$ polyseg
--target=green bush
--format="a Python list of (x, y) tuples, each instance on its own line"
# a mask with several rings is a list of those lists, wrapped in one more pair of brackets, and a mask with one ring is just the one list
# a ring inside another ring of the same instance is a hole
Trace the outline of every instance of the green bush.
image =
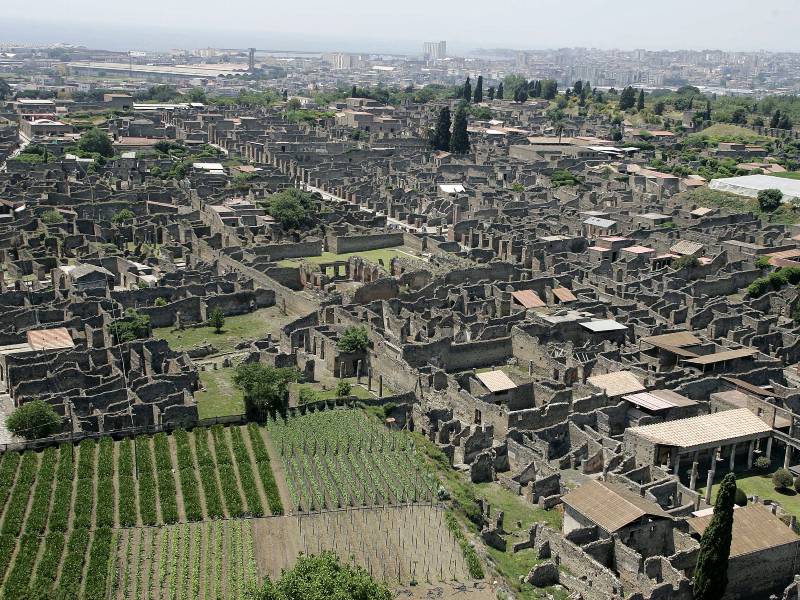
[(767, 278), (769, 282), (773, 289), (778, 290), (788, 283), (786, 276), (780, 271), (775, 271), (777, 272), (770, 273)]
[(790, 472), (786, 469), (778, 469), (772, 476), (773, 485), (776, 490), (785, 490), (793, 485), (793, 478)]
[(43, 223), (50, 225), (51, 224), (59, 224), (64, 222), (64, 218), (62, 213), (54, 209), (52, 209), (42, 213), (41, 217), (40, 217)]
[(784, 194), (779, 189), (766, 189), (758, 192), (757, 201), (758, 199), (759, 208), (764, 212), (773, 212), (779, 208)]
[(770, 268), (770, 257), (766, 256), (762, 256), (755, 260), (755, 266), (760, 269)]
[(752, 297), (758, 297), (762, 295), (766, 292), (770, 285), (770, 281), (766, 278), (759, 278), (752, 282), (747, 288), (747, 294)]
[(14, 434), (29, 440), (47, 437), (57, 432), (61, 424), (61, 418), (48, 402), (40, 399), (35, 399), (15, 409), (7, 419), (6, 426)]
[(735, 504), (741, 507), (746, 506), (748, 502), (747, 494), (741, 489), (737, 487), (735, 495)]
[(770, 467), (770, 460), (764, 456), (759, 456), (755, 461), (754, 465), (757, 470), (762, 471), (767, 471)]
[(352, 389), (352, 385), (348, 382), (343, 380), (339, 380), (337, 384), (336, 390), (336, 394), (338, 398), (348, 397), (351, 393)]
[(362, 326), (355, 326), (347, 329), (342, 335), (337, 342), (337, 348), (342, 351), (348, 353), (361, 353), (366, 351), (369, 346), (369, 339), (366, 327)]

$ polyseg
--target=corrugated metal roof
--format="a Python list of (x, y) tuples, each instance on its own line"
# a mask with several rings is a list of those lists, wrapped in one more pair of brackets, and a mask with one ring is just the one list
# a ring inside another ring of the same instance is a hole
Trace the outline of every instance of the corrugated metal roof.
[(526, 309), (542, 307), (546, 306), (545, 302), (532, 290), (521, 290), (512, 292), (512, 297), (520, 303)]
[(642, 392), (640, 393), (632, 394), (623, 396), (623, 399), (631, 403), (651, 411), (659, 411), (676, 407), (673, 403), (667, 400), (660, 398), (649, 392)]
[(698, 253), (702, 251), (703, 245), (699, 243), (686, 240), (681, 240), (670, 248), (670, 251), (677, 254), (690, 256)]
[(516, 388), (517, 386), (506, 373), (500, 370), (495, 370), (476, 374), (476, 377), (489, 391), (494, 392), (504, 391)]
[(613, 226), (617, 223), (612, 220), (595, 217), (589, 217), (583, 221), (583, 224), (604, 228), (608, 228)]
[(63, 327), (43, 330), (30, 330), (26, 332), (27, 342), (33, 350), (65, 349), (74, 347), (74, 343), (67, 329)]
[[(736, 557), (800, 541), (797, 535), (765, 506), (758, 504), (751, 504), (734, 511), (730, 557)], [(687, 524), (697, 533), (702, 534), (710, 522), (713, 515), (710, 515), (687, 519)]]
[(576, 301), (577, 299), (573, 293), (568, 288), (559, 287), (552, 290), (555, 297), (559, 299), (559, 301), (566, 303), (567, 302)]
[(689, 448), (728, 441), (755, 435), (769, 433), (771, 428), (746, 408), (741, 408), (643, 426), (627, 429), (631, 434), (639, 436), (658, 444), (683, 448)]
[(614, 532), (646, 516), (657, 518), (672, 519), (657, 503), (641, 497), (623, 486), (602, 481), (590, 480), (561, 498), (563, 502), (603, 529), (608, 532)]
[(743, 349), (731, 350), (709, 354), (687, 359), (686, 362), (697, 365), (703, 365), (712, 364), (728, 360), (747, 357), (756, 354), (759, 350), (752, 348), (741, 348)]
[(703, 342), (690, 332), (684, 331), (645, 337), (641, 338), (641, 341), (656, 347), (671, 347), (680, 348), (690, 346), (699, 345)]
[(645, 390), (645, 386), (629, 371), (618, 371), (609, 373), (591, 376), (587, 379), (588, 383), (604, 390), (609, 397), (613, 397), (643, 391)]

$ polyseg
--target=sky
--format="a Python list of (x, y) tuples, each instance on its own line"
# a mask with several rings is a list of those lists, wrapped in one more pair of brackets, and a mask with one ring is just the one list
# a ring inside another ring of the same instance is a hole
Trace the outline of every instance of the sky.
[(652, 0), (345, 0), (138, 0), (129, 3), (118, 0), (30, 0), (0, 0), (0, 43), (68, 43), (115, 50), (134, 50), (212, 47), (243, 48), (253, 46), (263, 50), (286, 50), (420, 53), (423, 41), (446, 39), (451, 52), (465, 54), (476, 48), (542, 49), (579, 46), (600, 48), (693, 49), (800, 51), (798, 0)]

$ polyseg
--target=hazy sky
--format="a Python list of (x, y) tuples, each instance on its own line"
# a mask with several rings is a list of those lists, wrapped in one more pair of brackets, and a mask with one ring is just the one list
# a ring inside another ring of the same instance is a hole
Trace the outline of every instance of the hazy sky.
[(67, 42), (114, 49), (133, 49), (217, 46), (267, 49), (419, 52), (422, 41), (445, 39), (452, 50), (465, 52), (477, 47), (500, 47), (526, 49), (578, 46), (608, 48), (766, 50), (800, 51), (798, 0), (576, 0), (348, 0), (341, 2), (314, 0), (137, 0), (130, 2), (107, 0), (0, 0), (0, 42)]

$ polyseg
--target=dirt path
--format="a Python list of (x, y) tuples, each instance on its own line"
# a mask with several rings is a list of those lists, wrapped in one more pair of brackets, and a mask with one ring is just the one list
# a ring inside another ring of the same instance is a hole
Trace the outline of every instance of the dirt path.
[(300, 530), (298, 524), (298, 517), (285, 516), (266, 519), (256, 519), (252, 520), (253, 534), (254, 556), (256, 563), (259, 577), (269, 576), (273, 579), (279, 577), (282, 569), (289, 568), (294, 564), (296, 557), (301, 549), (298, 543)]
[(177, 448), (172, 435), (168, 435), (167, 440), (169, 445), (170, 457), (172, 468), (172, 472), (176, 493), (176, 498), (178, 514), (178, 519), (181, 523), (187, 521), (186, 513), (184, 503), (183, 492), (180, 477), (178, 471), (178, 467)]
[(294, 512), (296, 507), (293, 507), (288, 487), (286, 481), (282, 458), (275, 448), (268, 432), (265, 428), (258, 428), (265, 443), (270, 459), (270, 465), (275, 478), (282, 504), (286, 513), (290, 514)]
[(246, 426), (241, 427), (241, 432), (244, 442), (245, 447), (248, 453), (250, 465), (259, 495), (263, 510), (265, 515), (271, 514), (267, 498), (260, 475), (253, 450), (249, 432)]

